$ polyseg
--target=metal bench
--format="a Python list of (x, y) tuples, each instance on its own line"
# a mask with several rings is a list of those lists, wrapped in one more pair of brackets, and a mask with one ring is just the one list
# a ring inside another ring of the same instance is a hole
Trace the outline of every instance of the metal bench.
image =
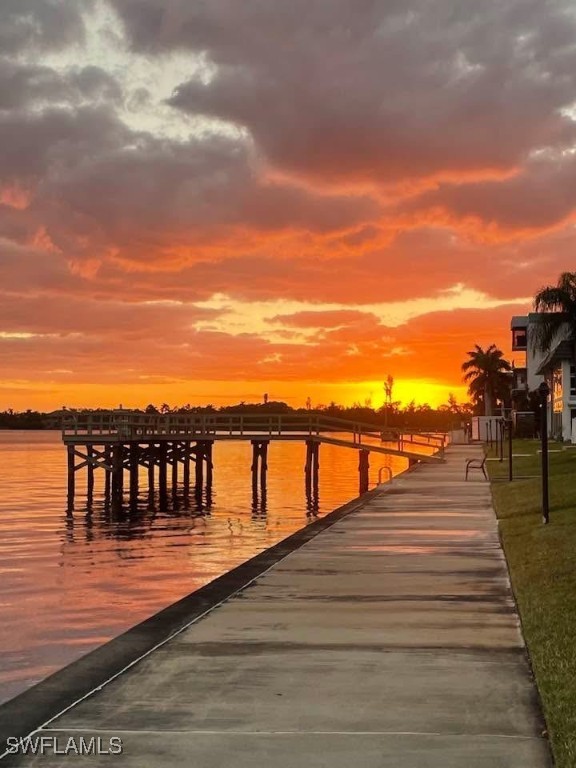
[(481, 459), (477, 458), (467, 459), (466, 462), (466, 468), (465, 479), (468, 480), (468, 474), (470, 469), (477, 469), (481, 470), (486, 480), (488, 479), (485, 467), (486, 463), (486, 455)]

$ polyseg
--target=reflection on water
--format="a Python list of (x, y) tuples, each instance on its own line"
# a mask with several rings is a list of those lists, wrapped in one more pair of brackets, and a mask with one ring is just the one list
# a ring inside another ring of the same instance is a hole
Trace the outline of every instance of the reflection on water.
[[(210, 581), (357, 495), (358, 491), (358, 452), (330, 445), (320, 446), (320, 481), (318, 495), (306, 495), (304, 479), (305, 446), (303, 442), (272, 442), (269, 449), (267, 493), (253, 496), (250, 470), (251, 444), (231, 441), (214, 444), (214, 476), (211, 494), (186, 500), (179, 491), (160, 512), (157, 498), (143, 493), (129, 509), (114, 513), (104, 501), (104, 473), (97, 470), (93, 501), (87, 510), (84, 472), (78, 472), (75, 512), (66, 513), (66, 454), (58, 432), (0, 432), (0, 612), (0, 701), (8, 699), (93, 648)], [(390, 466), (395, 474), (407, 468), (406, 460), (372, 454), (371, 476), (376, 479), (379, 466)], [(144, 476), (140, 487), (148, 490)]]

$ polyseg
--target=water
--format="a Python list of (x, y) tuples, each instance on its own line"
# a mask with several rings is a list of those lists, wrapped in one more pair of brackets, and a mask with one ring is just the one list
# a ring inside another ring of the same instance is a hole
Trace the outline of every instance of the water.
[[(267, 509), (252, 508), (250, 443), (224, 442), (214, 444), (214, 482), (211, 509), (174, 509), (164, 512), (148, 509), (144, 499), (137, 512), (112, 515), (104, 508), (102, 471), (96, 471), (96, 494), (92, 513), (85, 511), (85, 472), (78, 472), (76, 512), (66, 514), (66, 455), (59, 432), (0, 432), (0, 702), (9, 699), (84, 654), (313, 521), (316, 516), (307, 511), (303, 470), (305, 454), (304, 442), (272, 442), (269, 448)], [(358, 452), (330, 445), (320, 446), (320, 495), (317, 517), (325, 514), (358, 495)], [(371, 454), (371, 480), (376, 481), (379, 466), (390, 466), (394, 475), (408, 467), (403, 458)]]

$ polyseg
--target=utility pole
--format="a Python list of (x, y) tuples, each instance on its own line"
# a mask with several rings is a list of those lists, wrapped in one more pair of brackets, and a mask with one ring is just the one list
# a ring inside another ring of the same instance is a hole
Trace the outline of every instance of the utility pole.
[(385, 401), (385, 426), (388, 426), (389, 411), (391, 411), (394, 380), (391, 374), (388, 374), (385, 383), (384, 381)]

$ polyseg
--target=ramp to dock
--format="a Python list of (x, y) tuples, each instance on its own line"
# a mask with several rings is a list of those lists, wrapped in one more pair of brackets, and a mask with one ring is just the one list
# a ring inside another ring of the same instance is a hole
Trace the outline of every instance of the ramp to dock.
[[(445, 464), (425, 464), (395, 480), (388, 489), (369, 494), (355, 510), (270, 567), (249, 586), (54, 721), (42, 732), (62, 737), (119, 736), (123, 742), (123, 754), (108, 760), (115, 765), (156, 768), (162, 765), (205, 768), (543, 768), (551, 765), (535, 688), (530, 673), (487, 484), (480, 476), (464, 483), (464, 460), (481, 449), (455, 446), (447, 449)], [(85, 756), (64, 758), (28, 757), (18, 765), (87, 765)]]

